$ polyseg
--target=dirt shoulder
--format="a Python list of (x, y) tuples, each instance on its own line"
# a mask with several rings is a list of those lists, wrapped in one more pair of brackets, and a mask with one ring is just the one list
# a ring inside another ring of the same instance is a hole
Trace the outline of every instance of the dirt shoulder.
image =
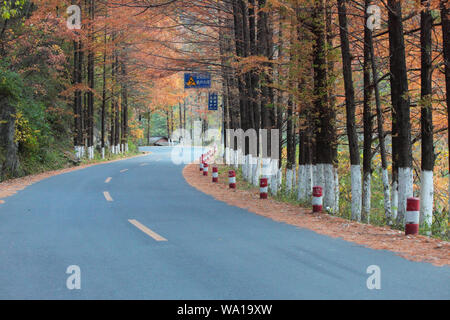
[(428, 262), (438, 266), (450, 265), (450, 243), (445, 241), (424, 236), (405, 236), (403, 232), (386, 227), (378, 227), (355, 222), (323, 213), (319, 214), (313, 214), (311, 209), (306, 209), (287, 203), (276, 201), (272, 199), (264, 200), (259, 200), (259, 192), (257, 188), (250, 190), (230, 190), (227, 184), (228, 178), (226, 173), (221, 173), (217, 185), (211, 182), (211, 176), (207, 177), (202, 176), (196, 164), (190, 164), (183, 169), (183, 176), (190, 185), (203, 192), (212, 196), (216, 199), (226, 203), (272, 219), (276, 221), (285, 223), (314, 231), (320, 234), (342, 239), (374, 249), (391, 251), (409, 260), (415, 261)]
[[(0, 199), (4, 199), (13, 195), (31, 185), (35, 183), (48, 178), (54, 176), (70, 172), (79, 170), (98, 165), (116, 162), (128, 159), (144, 156), (148, 155), (150, 153), (144, 153), (142, 154), (136, 155), (107, 161), (103, 161), (76, 166), (52, 171), (44, 172), (39, 174), (31, 175), (20, 178), (8, 180), (0, 183)], [(0, 204), (5, 203), (5, 200), (0, 200)]]

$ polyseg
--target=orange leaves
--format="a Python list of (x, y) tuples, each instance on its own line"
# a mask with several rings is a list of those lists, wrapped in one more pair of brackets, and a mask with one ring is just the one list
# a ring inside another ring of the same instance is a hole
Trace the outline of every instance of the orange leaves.
[(270, 63), (274, 63), (276, 61), (270, 61), (267, 57), (263, 56), (251, 56), (247, 57), (242, 57), (235, 61), (230, 65), (237, 70), (239, 74), (245, 74), (251, 71), (254, 71), (259, 74), (262, 73), (269, 73), (270, 69)]

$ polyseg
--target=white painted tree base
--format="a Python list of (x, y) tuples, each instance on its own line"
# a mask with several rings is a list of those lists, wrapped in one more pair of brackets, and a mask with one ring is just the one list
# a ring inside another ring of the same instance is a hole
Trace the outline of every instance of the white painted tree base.
[(261, 174), (261, 159), (259, 158), (257, 158), (257, 162), (253, 169), (253, 185), (255, 186), (259, 186), (260, 181), (259, 181)]
[(293, 170), (291, 169), (287, 169), (286, 172), (286, 190), (288, 193), (292, 192), (293, 173)]
[(405, 220), (406, 210), (407, 198), (412, 197), (413, 195), (413, 177), (411, 168), (407, 167), (408, 168), (399, 168), (399, 175), (398, 198), (398, 204), (397, 223), (400, 223), (405, 224), (404, 218)]
[(297, 170), (295, 166), (293, 169), (292, 186), (292, 192), (294, 192), (295, 194), (297, 187)]
[(371, 201), (371, 176), (370, 174), (365, 177), (364, 176), (363, 187), (363, 196), (362, 201), (363, 209), (362, 209), (366, 220), (365, 222), (369, 223), (370, 221)]
[(387, 221), (390, 221), (392, 218), (391, 206), (390, 199), (390, 190), (389, 179), (388, 170), (386, 169), (382, 169), (382, 180), (383, 184), (384, 202), (384, 206), (385, 214)]
[(315, 164), (313, 167), (313, 178), (315, 185), (316, 186), (320, 186), (324, 188), (325, 186), (324, 175), (324, 171), (323, 164)]
[(305, 199), (306, 188), (305, 187), (305, 165), (299, 165), (298, 172), (298, 176), (297, 195), (297, 200), (302, 201), (306, 200)]
[[(427, 171), (425, 170), (421, 172), (421, 181), (420, 204), (420, 224), (422, 225), (426, 224), (428, 228), (432, 225), (433, 210), (434, 192), (434, 182), (433, 171)], [(431, 232), (428, 233), (431, 234)]]
[(332, 164), (317, 164), (319, 170), (323, 169), (323, 176), (324, 184), (323, 182), (324, 192), (324, 206), (327, 211), (331, 211), (334, 214), (336, 211), (336, 196), (335, 175), (334, 168)]
[(335, 203), (334, 212), (336, 215), (339, 211), (340, 192), (339, 181), (338, 167), (334, 167), (333, 165), (334, 180), (335, 194)]
[(352, 199), (351, 214), (351, 219), (357, 221), (361, 221), (361, 213), (362, 197), (361, 166), (359, 165), (351, 165), (351, 195)]
[(305, 201), (311, 201), (312, 197), (312, 193), (313, 189), (315, 183), (313, 175), (313, 165), (311, 164), (307, 164), (309, 165), (305, 165), (304, 179), (305, 183)]

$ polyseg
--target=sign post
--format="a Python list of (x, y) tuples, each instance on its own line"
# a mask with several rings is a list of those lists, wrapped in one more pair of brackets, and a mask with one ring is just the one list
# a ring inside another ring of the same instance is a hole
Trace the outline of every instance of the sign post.
[(216, 93), (211, 93), (209, 94), (208, 105), (208, 110), (213, 111), (217, 111), (218, 109), (218, 94)]

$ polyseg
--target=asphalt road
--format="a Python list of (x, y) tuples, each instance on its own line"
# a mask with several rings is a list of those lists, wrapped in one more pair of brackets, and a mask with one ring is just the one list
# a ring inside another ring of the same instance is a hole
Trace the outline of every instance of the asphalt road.
[[(374, 250), (268, 219), (215, 200), (188, 185), (182, 175), (183, 166), (177, 166), (170, 161), (170, 148), (151, 148), (152, 155), (92, 167), (43, 180), (8, 198), (4, 204), (0, 204), (0, 299), (450, 299), (450, 268), (408, 261), (388, 251)], [(380, 266), (381, 273), (381, 290), (368, 290), (366, 283), (368, 276), (366, 269), (372, 265)], [(81, 290), (68, 290), (66, 283), (69, 276), (66, 271), (70, 265), (79, 266), (81, 271)]]

